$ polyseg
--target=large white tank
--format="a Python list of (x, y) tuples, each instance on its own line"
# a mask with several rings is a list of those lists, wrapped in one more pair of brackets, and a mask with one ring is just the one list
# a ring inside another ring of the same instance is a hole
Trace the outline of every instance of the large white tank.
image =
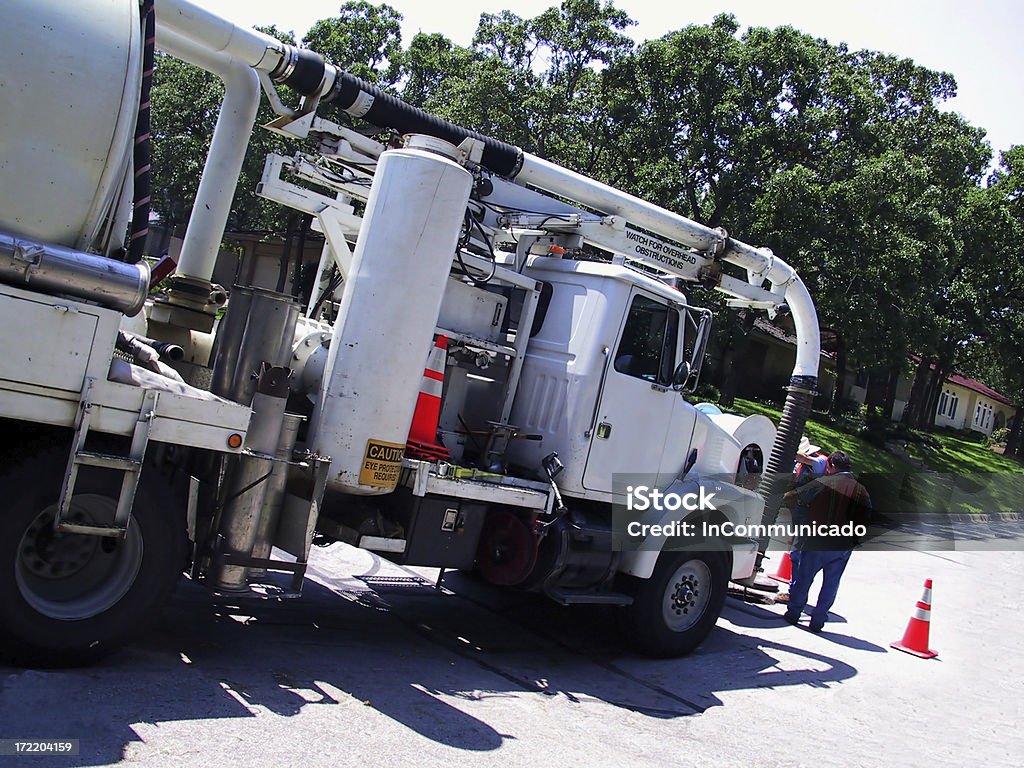
[[(318, 402), (312, 417), (309, 444), (332, 458), (329, 485), (334, 490), (363, 495), (388, 493), (396, 487), (402, 457), (471, 188), (472, 175), (452, 160), (431, 151), (408, 147), (383, 153), (379, 162), (353, 258), (351, 272), (343, 294)], [(455, 152), (452, 146), (431, 138), (427, 144)]]
[(129, 163), (138, 105), (142, 50), (138, 3), (130, 0), (3, 0), (0, 36), (0, 230), (40, 241), (81, 249), (90, 248), (108, 212), (120, 197)]

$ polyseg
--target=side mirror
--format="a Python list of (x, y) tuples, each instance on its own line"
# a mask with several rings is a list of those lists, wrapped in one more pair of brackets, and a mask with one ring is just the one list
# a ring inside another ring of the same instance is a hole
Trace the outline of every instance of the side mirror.
[(682, 391), (690, 377), (691, 373), (691, 368), (689, 362), (683, 361), (678, 364), (673, 373), (671, 384), (674, 391)]

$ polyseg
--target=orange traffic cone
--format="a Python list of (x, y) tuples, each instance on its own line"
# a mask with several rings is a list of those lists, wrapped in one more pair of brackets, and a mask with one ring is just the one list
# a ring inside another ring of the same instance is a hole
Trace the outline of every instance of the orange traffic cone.
[(438, 442), (437, 433), (442, 402), (442, 395), (448, 340), (446, 336), (439, 335), (429, 353), (407, 443), (408, 453), (416, 457), (431, 459), (447, 459), (450, 455), (447, 449)]
[(790, 553), (788, 550), (783, 553), (777, 572), (769, 577), (774, 580), (785, 583), (790, 583), (792, 578), (792, 563)]
[(901, 641), (891, 643), (890, 647), (903, 651), (922, 658), (932, 658), (938, 656), (938, 652), (929, 648), (930, 606), (931, 602), (932, 580), (926, 578), (923, 595), (910, 619), (903, 637)]

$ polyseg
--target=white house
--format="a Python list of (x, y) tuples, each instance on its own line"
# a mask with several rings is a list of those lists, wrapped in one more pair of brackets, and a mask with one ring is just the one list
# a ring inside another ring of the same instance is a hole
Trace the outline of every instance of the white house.
[[(972, 430), (988, 435), (995, 430), (1010, 425), (1018, 410), (1010, 399), (977, 380), (955, 373), (945, 378), (936, 409), (935, 426), (955, 429)], [(893, 411), (893, 420), (897, 421), (901, 418), (910, 395), (912, 379), (911, 373), (903, 373), (898, 381)], [(859, 377), (849, 391), (849, 398), (861, 403), (866, 402), (866, 381)]]
[(1006, 426), (1014, 418), (1017, 409), (1008, 398), (976, 380), (953, 373), (944, 381), (937, 407), (935, 425), (958, 429), (969, 429), (989, 435), (994, 430)]

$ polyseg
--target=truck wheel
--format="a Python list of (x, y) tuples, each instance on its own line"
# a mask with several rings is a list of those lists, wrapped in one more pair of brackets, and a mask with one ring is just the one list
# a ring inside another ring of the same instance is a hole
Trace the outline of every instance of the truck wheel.
[(637, 581), (633, 604), (624, 610), (624, 626), (630, 644), (646, 655), (665, 658), (684, 655), (697, 647), (715, 625), (723, 607), (728, 585), (728, 561), (724, 552), (680, 552), (665, 552), (660, 556), (651, 578)]
[[(0, 498), (6, 499), (6, 508), (0, 507), (0, 652), (10, 661), (29, 666), (51, 667), (84, 664), (99, 658), (143, 626), (166, 598), (183, 566), (186, 538), (183, 519), (141, 483), (124, 539), (54, 532), (52, 526), (67, 457), (66, 449), (49, 449), (5, 468), (0, 477)], [(83, 524), (112, 524), (121, 474), (82, 468), (67, 518)]]

